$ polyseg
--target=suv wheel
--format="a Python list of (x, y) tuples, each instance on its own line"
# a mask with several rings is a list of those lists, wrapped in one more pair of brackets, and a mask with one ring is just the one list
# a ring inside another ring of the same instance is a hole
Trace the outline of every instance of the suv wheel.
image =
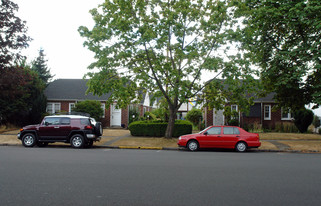
[(79, 134), (76, 134), (72, 136), (70, 142), (72, 147), (75, 148), (82, 148), (84, 145), (84, 138), (83, 136)]
[(23, 146), (28, 147), (33, 147), (36, 143), (37, 141), (35, 135), (31, 133), (29, 133), (25, 134), (22, 138), (22, 142)]

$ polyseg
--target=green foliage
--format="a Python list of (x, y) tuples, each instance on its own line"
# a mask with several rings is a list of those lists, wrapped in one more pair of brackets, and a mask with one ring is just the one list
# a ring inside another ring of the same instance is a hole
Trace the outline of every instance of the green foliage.
[(137, 107), (133, 107), (135, 108), (129, 109), (129, 124), (135, 121), (138, 121), (139, 119), (139, 113)]
[(294, 123), (300, 132), (303, 133), (307, 132), (308, 127), (310, 126), (313, 121), (314, 113), (310, 110), (306, 109), (302, 109), (294, 112)]
[(188, 112), (187, 111), (186, 119), (190, 121), (194, 126), (198, 126), (200, 122), (202, 119), (202, 111), (199, 109), (195, 109), (195, 108), (193, 109)]
[(294, 123), (290, 122), (279, 122), (275, 123), (275, 130), (273, 131), (278, 132), (291, 133), (295, 133), (299, 132), (298, 128), (296, 127)]
[(239, 112), (234, 110), (232, 112), (231, 106), (225, 106), (223, 114), (224, 114), (225, 119), (225, 123), (228, 125), (235, 126), (239, 126), (239, 120), (238, 122), (239, 116)]
[(45, 57), (44, 50), (42, 49), (39, 50), (39, 55), (32, 63), (31, 69), (37, 73), (42, 81), (47, 85), (53, 77), (54, 76), (50, 74), (50, 70), (47, 65), (47, 60), (45, 60)]
[(145, 112), (145, 113), (141, 118), (140, 116), (140, 121), (150, 121), (157, 120), (156, 115), (152, 114), (154, 113), (149, 112)]
[[(158, 121), (138, 121), (131, 123), (128, 128), (133, 136), (142, 136), (159, 137), (163, 137), (164, 138), (168, 122)], [(176, 137), (186, 134), (188, 134), (192, 132), (192, 125), (190, 122), (182, 120), (176, 120), (175, 123), (174, 129), (173, 136)]]
[(33, 123), (39, 123), (42, 115), (45, 111), (46, 105), (46, 99), (43, 94), (45, 86), (36, 73), (32, 71), (27, 67), (23, 67), (18, 65), (9, 69), (3, 69), (0, 76), (0, 116), (2, 119), (2, 123), (7, 124), (12, 123), (10, 124), (23, 125)]
[(321, 53), (321, 36), (320, 32), (321, 26), (321, 0), (296, 0), (292, 1), (288, 0), (281, 1), (277, 0), (255, 1), (257, 0), (247, 0), (245, 1), (235, 1), (238, 8), (237, 14), (243, 17), (244, 29), (238, 29), (238, 34), (243, 41), (242, 46), (245, 52), (245, 56), (249, 57), (253, 63), (261, 67), (261, 77), (265, 87), (268, 92), (272, 91), (277, 93), (275, 97), (282, 107), (289, 108), (293, 111), (300, 109), (306, 104), (313, 103), (318, 107), (321, 103), (321, 63), (320, 59)]
[(228, 37), (234, 27), (233, 10), (230, 6), (230, 0), (224, 1), (211, 0), (207, 1), (195, 1), (185, 0), (169, 1), (165, 0), (137, 1), (118, 1), (107, 0), (98, 8), (90, 11), (96, 24), (92, 29), (83, 26), (79, 28), (80, 35), (86, 38), (84, 45), (94, 52), (97, 61), (91, 64), (89, 68), (99, 72), (91, 72), (86, 75), (90, 78), (89, 85), (89, 91), (99, 95), (112, 92), (111, 96), (108, 101), (109, 105), (116, 100), (120, 107), (124, 107), (137, 100), (137, 91), (148, 92), (154, 96), (165, 99), (169, 113), (168, 120), (169, 124), (166, 133), (166, 137), (171, 137), (177, 112), (181, 105), (197, 95), (202, 91), (208, 82), (204, 84), (201, 80), (202, 73), (207, 72), (218, 74), (210, 80), (216, 79), (220, 74), (223, 78), (238, 78), (243, 79), (251, 76), (251, 69), (241, 55), (230, 56), (226, 59), (219, 55), (217, 51), (223, 50), (228, 43)]
[(0, 32), (1, 36), (0, 41), (0, 70), (6, 69), (10, 69), (13, 64), (14, 66), (14, 61), (21, 58), (21, 55), (19, 54), (19, 50), (28, 46), (28, 42), (32, 39), (26, 35), (27, 29), (25, 22), (16, 16), (15, 17), (15, 12), (18, 11), (18, 5), (9, 0), (0, 0)]
[(104, 110), (102, 109), (101, 104), (99, 101), (91, 100), (86, 100), (84, 101), (78, 102), (73, 109), (73, 111), (78, 112), (82, 112), (87, 113), (97, 121), (99, 121), (103, 115)]

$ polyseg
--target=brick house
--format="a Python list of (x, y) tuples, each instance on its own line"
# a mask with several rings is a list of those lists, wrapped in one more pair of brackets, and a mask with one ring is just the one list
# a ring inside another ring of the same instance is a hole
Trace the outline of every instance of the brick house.
[[(110, 96), (110, 94), (106, 94), (101, 96), (94, 95), (91, 93), (86, 94), (87, 88), (88, 90), (87, 84), (88, 80), (80, 79), (57, 79), (49, 84), (45, 91), (45, 95), (47, 96), (47, 112), (50, 114), (54, 114), (62, 112), (71, 112), (76, 103), (81, 101), (88, 100), (96, 100), (101, 102), (101, 106), (104, 110), (104, 114), (100, 120), (104, 127), (128, 127), (129, 115), (129, 108), (133, 106), (132, 104), (125, 109), (116, 109), (116, 103), (112, 105), (108, 108), (106, 108), (106, 102)], [(144, 99), (137, 105), (134, 107), (138, 107), (141, 115), (142, 115), (147, 111), (151, 111), (152, 107), (150, 105), (149, 95), (143, 95)]]
[[(232, 110), (239, 112), (239, 122), (241, 127), (244, 127), (245, 125), (256, 124), (262, 125), (262, 128), (267, 128), (274, 129), (276, 124), (277, 123), (288, 122), (292, 122), (292, 117), (291, 113), (287, 110), (276, 108), (277, 104), (274, 100), (274, 93), (269, 93), (266, 97), (254, 99), (254, 104), (250, 108), (249, 114), (241, 113), (238, 109), (238, 105), (230, 105)], [(210, 110), (209, 108), (205, 108), (205, 126), (216, 125), (225, 125), (225, 118), (223, 114), (223, 110), (214, 110), (216, 109)]]

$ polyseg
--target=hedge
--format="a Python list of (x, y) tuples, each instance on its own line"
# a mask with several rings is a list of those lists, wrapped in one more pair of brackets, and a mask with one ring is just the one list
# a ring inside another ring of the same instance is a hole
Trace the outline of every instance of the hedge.
[[(164, 137), (168, 123), (167, 122), (159, 121), (136, 121), (132, 123), (131, 123), (128, 128), (130, 131), (132, 136), (141, 136), (160, 137)], [(178, 137), (185, 134), (189, 134), (192, 133), (192, 124), (188, 121), (181, 120), (177, 120), (176, 119), (174, 128), (173, 137)]]

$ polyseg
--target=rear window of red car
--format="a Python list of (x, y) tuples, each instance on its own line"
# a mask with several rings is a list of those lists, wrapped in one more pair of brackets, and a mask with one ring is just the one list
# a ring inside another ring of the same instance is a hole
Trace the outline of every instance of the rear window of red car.
[(223, 134), (240, 134), (240, 132), (238, 128), (234, 127), (224, 127), (223, 132)]

